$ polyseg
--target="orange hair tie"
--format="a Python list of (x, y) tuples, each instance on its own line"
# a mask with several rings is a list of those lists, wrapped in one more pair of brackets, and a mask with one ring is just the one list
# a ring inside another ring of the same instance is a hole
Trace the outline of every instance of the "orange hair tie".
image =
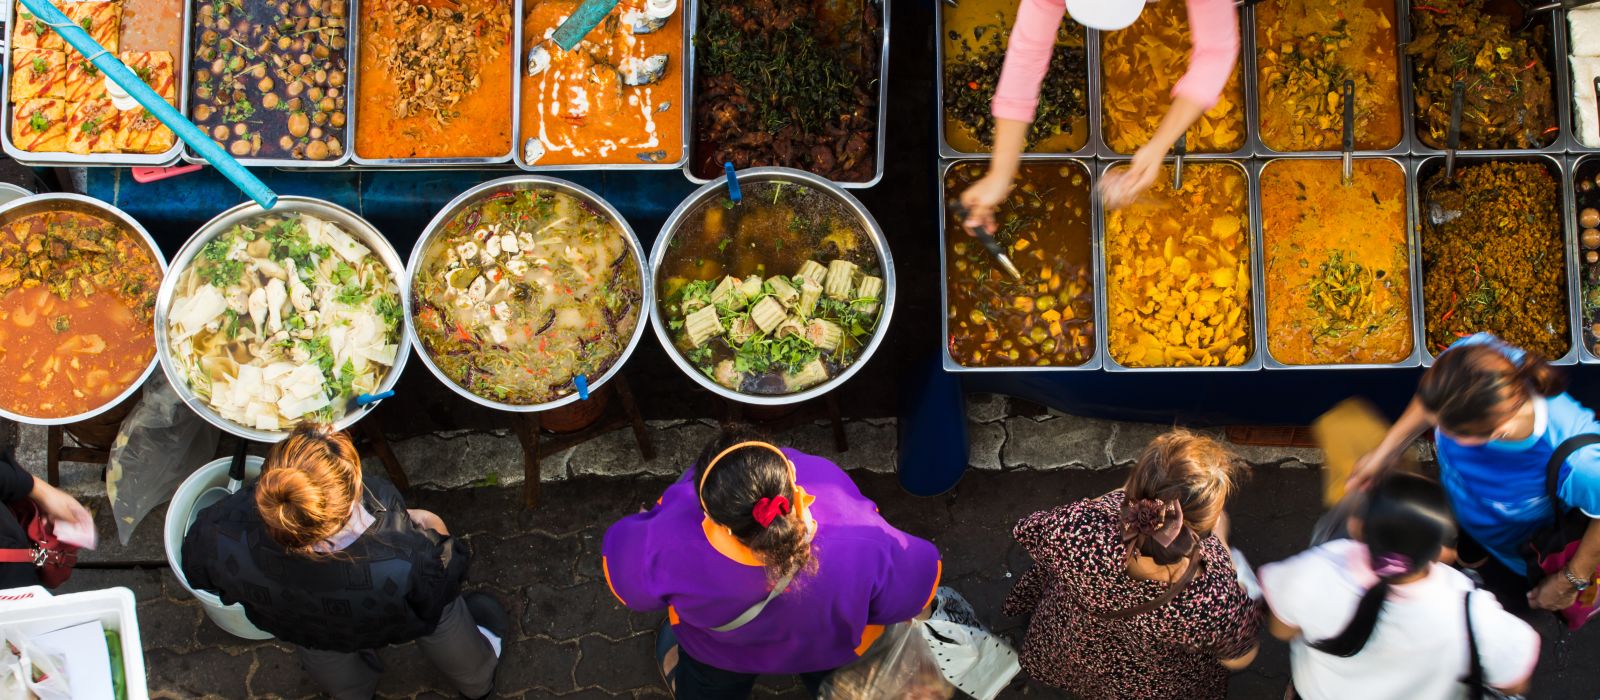
[(772, 451), (788, 464), (792, 464), (785, 454), (778, 447), (763, 441), (747, 441), (738, 443), (727, 448), (711, 459), (701, 477), (697, 489), (697, 496), (703, 513), (709, 514), (705, 506), (703, 495), (703, 489), (707, 479), (714, 468), (724, 457), (737, 450), (748, 447), (759, 447)]

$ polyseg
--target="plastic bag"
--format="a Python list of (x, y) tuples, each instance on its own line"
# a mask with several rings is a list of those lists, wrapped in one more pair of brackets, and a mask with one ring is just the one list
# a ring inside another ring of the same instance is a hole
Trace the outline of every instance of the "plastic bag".
[(41, 700), (73, 700), (73, 695), (65, 672), (66, 664), (61, 655), (46, 651), (24, 640), (21, 644), (21, 666), (24, 672), (24, 681), (27, 689)]
[(890, 626), (859, 660), (830, 674), (823, 684), (817, 697), (821, 700), (897, 700), (904, 698), (915, 700), (948, 700), (956, 695), (956, 688), (945, 679), (923, 636), (915, 630), (922, 624), (909, 622)]
[(936, 593), (934, 608), (930, 619), (916, 626), (933, 654), (944, 677), (963, 692), (979, 700), (993, 700), (1020, 670), (1017, 654), (1006, 641), (994, 634), (979, 622), (972, 605), (953, 589), (941, 586)]
[(111, 449), (106, 476), (107, 493), (122, 544), (127, 544), (135, 528), (151, 510), (170, 499), (179, 483), (197, 468), (213, 457), (218, 439), (218, 432), (184, 404), (166, 380), (164, 373), (157, 372), (146, 383), (141, 400), (125, 420)]

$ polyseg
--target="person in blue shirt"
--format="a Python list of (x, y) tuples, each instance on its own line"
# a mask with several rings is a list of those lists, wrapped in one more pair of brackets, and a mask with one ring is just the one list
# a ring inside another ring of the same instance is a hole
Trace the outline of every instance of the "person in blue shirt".
[[(1540, 579), (1533, 578), (1523, 547), (1541, 527), (1555, 522), (1555, 509), (1546, 494), (1546, 467), (1558, 445), (1571, 436), (1600, 432), (1600, 423), (1592, 412), (1563, 391), (1563, 377), (1540, 356), (1506, 344), (1485, 332), (1456, 341), (1423, 375), (1413, 400), (1376, 450), (1356, 462), (1350, 485), (1361, 489), (1373, 482), (1417, 436), (1433, 427), (1441, 475), (1463, 535), (1459, 557), (1464, 566), (1476, 568), (1507, 609), (1563, 610), (1594, 582), (1600, 561), (1600, 520), (1592, 520), (1577, 551), (1565, 570)], [(1557, 493), (1562, 502), (1592, 518), (1600, 518), (1600, 444), (1576, 450), (1559, 471)]]

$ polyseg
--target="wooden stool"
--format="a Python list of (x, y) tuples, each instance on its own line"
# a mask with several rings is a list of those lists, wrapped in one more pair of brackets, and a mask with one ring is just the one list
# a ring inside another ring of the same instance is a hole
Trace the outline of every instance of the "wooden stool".
[[(523, 450), (524, 472), (523, 504), (525, 508), (537, 507), (540, 491), (540, 459), (581, 444), (626, 425), (632, 428), (636, 442), (644, 460), (654, 459), (655, 452), (629, 384), (623, 375), (619, 374), (589, 397), (591, 401), (600, 400), (601, 392), (614, 392), (621, 401), (611, 402), (586, 426), (572, 432), (543, 436), (544, 420), (541, 412), (512, 414), (511, 422)], [(549, 413), (565, 411), (580, 404), (570, 404)]]
[[(47, 431), (47, 483), (53, 486), (60, 486), (60, 463), (65, 461), (104, 465), (109, 464), (109, 450), (114, 443), (122, 423), (138, 403), (143, 393), (136, 391), (117, 406), (97, 416), (72, 424), (48, 426)], [(66, 444), (70, 435), (72, 444)]]
[(376, 455), (383, 464), (390, 480), (396, 488), (403, 492), (409, 493), (411, 489), (408, 477), (397, 457), (386, 439), (381, 421), (375, 409), (351, 426), (350, 431), (358, 452), (367, 451)]
[[(796, 404), (773, 406), (744, 404), (725, 398), (723, 424), (734, 422), (749, 422), (758, 424), (766, 430), (774, 433), (786, 431), (817, 419), (818, 398)], [(822, 409), (831, 425), (837, 452), (848, 452), (849, 445), (838, 402), (832, 393), (822, 395), (820, 400)]]

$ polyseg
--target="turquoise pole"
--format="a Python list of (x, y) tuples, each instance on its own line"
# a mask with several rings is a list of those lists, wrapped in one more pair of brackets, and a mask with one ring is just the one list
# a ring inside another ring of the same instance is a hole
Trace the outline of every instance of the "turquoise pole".
[(124, 90), (259, 205), (266, 209), (273, 208), (278, 196), (222, 148), (142, 81), (118, 59), (100, 45), (47, 0), (20, 0), (30, 13), (53, 28), (71, 46), (86, 57), (101, 71)]

